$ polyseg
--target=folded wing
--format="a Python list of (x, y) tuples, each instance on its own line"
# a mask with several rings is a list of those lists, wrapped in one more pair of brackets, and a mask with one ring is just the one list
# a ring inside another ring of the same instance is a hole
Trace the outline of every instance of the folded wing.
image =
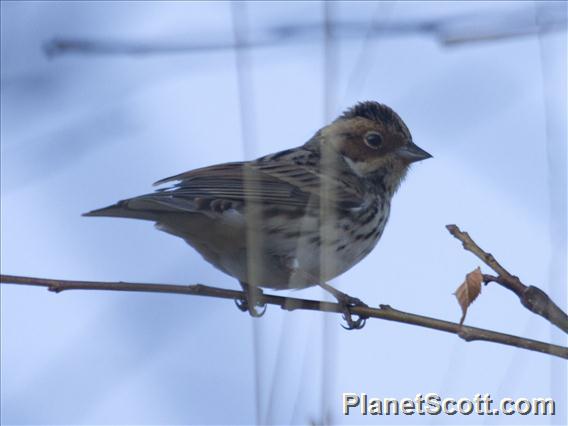
[(300, 164), (285, 158), (280, 160), (226, 163), (197, 169), (158, 181), (157, 185), (174, 181), (178, 182), (171, 187), (157, 190), (156, 192), (121, 201), (113, 206), (87, 213), (88, 216), (111, 216), (128, 217), (155, 220), (160, 214), (190, 212), (205, 214), (231, 208), (241, 211), (246, 204), (260, 204), (276, 208), (305, 208), (309, 202), (319, 202), (324, 199), (332, 202), (339, 208), (351, 208), (359, 206), (363, 202), (361, 189), (357, 185), (357, 181), (336, 173), (322, 173), (317, 167)]

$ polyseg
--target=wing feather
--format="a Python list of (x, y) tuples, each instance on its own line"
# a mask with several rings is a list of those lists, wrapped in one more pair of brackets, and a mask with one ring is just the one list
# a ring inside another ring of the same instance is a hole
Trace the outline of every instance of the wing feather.
[(323, 174), (315, 165), (302, 165), (286, 156), (282, 156), (275, 158), (267, 157), (251, 162), (231, 162), (197, 169), (160, 180), (154, 185), (177, 181), (172, 187), (159, 190), (150, 195), (154, 200), (163, 197), (173, 200), (216, 199), (242, 202), (255, 202), (272, 205), (295, 206), (305, 207), (310, 200), (330, 199), (346, 207), (357, 207), (363, 202), (362, 191), (356, 180), (341, 175), (335, 176), (329, 173)]

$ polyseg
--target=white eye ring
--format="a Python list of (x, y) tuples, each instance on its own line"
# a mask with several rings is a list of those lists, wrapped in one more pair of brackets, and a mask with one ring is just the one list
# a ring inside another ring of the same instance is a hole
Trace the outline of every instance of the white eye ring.
[(368, 146), (373, 149), (379, 149), (383, 142), (383, 138), (381, 134), (377, 132), (370, 132), (365, 135), (365, 136), (364, 140), (367, 146)]

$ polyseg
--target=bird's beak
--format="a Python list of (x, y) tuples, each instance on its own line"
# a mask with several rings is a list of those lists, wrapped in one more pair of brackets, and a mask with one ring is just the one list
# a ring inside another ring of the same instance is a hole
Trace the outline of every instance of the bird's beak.
[(410, 163), (427, 159), (433, 156), (412, 142), (409, 143), (395, 151), (397, 155)]

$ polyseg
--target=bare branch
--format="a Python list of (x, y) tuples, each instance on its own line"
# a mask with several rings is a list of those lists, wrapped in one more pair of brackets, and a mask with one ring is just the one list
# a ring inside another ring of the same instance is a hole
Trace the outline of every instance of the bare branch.
[[(335, 38), (366, 37), (398, 37), (410, 35), (421, 34), (433, 37), (446, 46), (493, 41), (556, 31), (566, 30), (566, 15), (552, 6), (540, 7), (539, 19), (535, 21), (532, 8), (513, 12), (472, 13), (429, 19), (402, 20), (387, 22), (374, 22), (370, 27), (366, 21), (344, 21), (331, 23), (333, 31), (329, 32), (329, 36)], [(213, 34), (186, 41), (165, 40), (161, 41), (143, 40), (71, 38), (54, 38), (44, 44), (43, 49), (46, 55), (51, 58), (67, 54), (102, 55), (121, 55), (142, 56), (160, 54), (186, 54), (242, 48), (254, 48), (303, 43), (311, 41), (318, 41), (321, 36), (321, 23), (311, 23), (274, 26), (260, 29), (250, 42), (238, 45), (225, 41), (221, 34)]]
[(225, 50), (237, 48), (254, 48), (277, 45), (282, 41), (278, 39), (264, 39), (259, 41), (237, 45), (233, 42), (213, 41), (205, 43), (197, 42), (168, 42), (111, 40), (70, 38), (68, 39), (58, 38), (54, 38), (43, 45), (44, 52), (48, 58), (53, 58), (61, 55), (70, 53), (87, 55), (127, 55), (136, 56), (176, 54), (187, 54)]
[[(409, 324), (455, 334), (467, 341), (487, 341), (544, 353), (568, 359), (568, 348), (543, 342), (474, 327), (464, 326), (451, 322), (401, 311), (385, 305), (378, 308), (356, 306), (351, 309), (353, 314)], [(58, 293), (65, 290), (100, 290), (150, 292), (204, 296), (235, 300), (244, 298), (243, 292), (198, 284), (194, 285), (151, 284), (141, 283), (109, 282), (59, 280), (7, 275), (0, 275), (0, 282), (7, 284), (15, 284), (47, 287), (49, 291)], [(343, 307), (336, 303), (286, 297), (265, 294), (260, 296), (259, 303), (279, 306), (283, 309), (290, 311), (302, 309), (316, 311), (329, 312), (343, 314)]]
[(461, 241), (465, 250), (469, 251), (475, 255), (498, 274), (498, 276), (484, 274), (484, 280), (486, 284), (490, 282), (496, 282), (506, 288), (515, 293), (519, 298), (523, 306), (534, 313), (543, 317), (567, 333), (568, 333), (568, 315), (554, 303), (544, 291), (535, 286), (526, 286), (518, 277), (513, 275), (498, 262), (491, 253), (487, 253), (477, 245), (467, 232), (462, 232), (457, 225), (445, 225), (449, 232), (456, 238)]

